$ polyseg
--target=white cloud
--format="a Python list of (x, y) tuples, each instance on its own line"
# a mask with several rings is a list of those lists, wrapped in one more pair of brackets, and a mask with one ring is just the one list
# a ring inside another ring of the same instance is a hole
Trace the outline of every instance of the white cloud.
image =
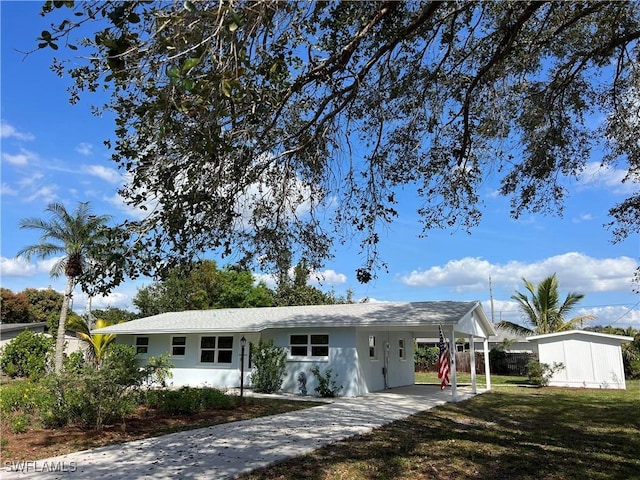
[(89, 156), (93, 154), (93, 145), (89, 143), (82, 142), (76, 146), (75, 150), (82, 155), (87, 156)]
[(452, 260), (442, 266), (434, 266), (424, 270), (416, 270), (400, 278), (403, 284), (414, 287), (447, 287), (456, 292), (484, 291), (488, 290), (488, 279), (490, 275), (493, 283), (509, 290), (520, 288), (522, 276), (535, 284), (553, 273), (557, 273), (561, 288), (583, 292), (630, 291), (630, 280), (638, 264), (633, 258), (624, 256), (615, 258), (596, 259), (577, 252), (569, 252), (564, 254), (550, 257), (539, 261), (530, 263), (511, 261), (505, 264), (493, 264), (481, 258), (468, 257), (458, 260)]
[(57, 186), (44, 186), (39, 188), (26, 197), (24, 201), (31, 202), (38, 200), (41, 200), (45, 203), (49, 204), (56, 200), (57, 196), (56, 189), (57, 191)]
[(43, 273), (49, 274), (53, 265), (57, 262), (60, 257), (57, 257), (32, 263), (28, 261), (23, 257), (16, 257), (12, 258), (0, 257), (0, 272), (3, 277), (31, 277)]
[(38, 159), (38, 155), (33, 152), (29, 151), (25, 149), (20, 149), (20, 153), (16, 154), (2, 153), (2, 159), (8, 163), (17, 166), (24, 166), (28, 164), (32, 161)]
[(594, 219), (594, 215), (587, 213), (585, 214), (581, 214), (573, 218), (572, 221), (574, 223), (579, 223), (586, 222), (590, 221)]
[(589, 162), (578, 178), (579, 184), (589, 187), (603, 188), (617, 194), (628, 194), (635, 193), (638, 187), (635, 183), (628, 181), (623, 184), (623, 179), (627, 176), (628, 170), (617, 169), (608, 165), (602, 165), (597, 162)]
[(95, 176), (104, 180), (112, 184), (118, 184), (122, 182), (123, 178), (117, 170), (99, 165), (86, 165), (82, 167), (84, 171), (90, 175)]
[(7, 184), (3, 182), (0, 186), (0, 194), (3, 195), (17, 196), (19, 192), (11, 187)]
[(314, 272), (310, 274), (310, 283), (316, 283), (330, 285), (344, 285), (347, 281), (347, 277), (345, 274), (339, 273), (332, 269), (328, 269), (320, 272)]
[(19, 140), (28, 141), (33, 140), (35, 137), (30, 133), (22, 132), (18, 130), (13, 126), (9, 124), (2, 120), (0, 123), (0, 138), (14, 138)]
[(585, 308), (578, 308), (574, 314), (575, 316), (588, 315), (593, 315), (596, 317), (592, 324), (596, 325), (610, 325), (624, 328), (631, 326), (637, 329), (640, 328), (640, 310), (636, 304), (636, 308), (631, 308), (631, 306), (617, 305), (612, 306), (605, 306)]

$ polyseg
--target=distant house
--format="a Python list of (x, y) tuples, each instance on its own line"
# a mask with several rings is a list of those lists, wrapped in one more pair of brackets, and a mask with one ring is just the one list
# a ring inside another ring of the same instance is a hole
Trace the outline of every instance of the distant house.
[(35, 333), (39, 333), (44, 334), (47, 330), (47, 322), (35, 322), (31, 323), (8, 323), (0, 324), (0, 347), (5, 345), (25, 330), (29, 330)]
[[(7, 344), (25, 330), (29, 330), (35, 333), (49, 335), (48, 330), (49, 330), (46, 322), (34, 322), (30, 323), (12, 323), (0, 324), (0, 348)], [(65, 352), (68, 354), (81, 349), (82, 347), (82, 342), (76, 337), (74, 332), (66, 331), (65, 339), (66, 343), (66, 347)]]
[[(443, 302), (369, 303), (171, 312), (135, 320), (99, 329), (93, 332), (118, 334), (116, 342), (133, 345), (142, 359), (169, 353), (174, 364), (172, 384), (194, 386), (206, 384), (218, 387), (238, 387), (240, 383), (241, 357), (241, 339), (245, 338), (247, 345), (270, 339), (287, 350), (286, 373), (282, 389), (286, 392), (300, 393), (299, 376), (307, 378), (307, 392), (314, 393), (315, 381), (309, 370), (317, 365), (322, 373), (330, 368), (343, 386), (342, 395), (355, 396), (414, 383), (414, 338), (424, 336), (437, 336), (439, 324), (453, 345), (458, 338), (483, 339), (486, 347), (488, 338), (495, 333), (479, 302)], [(244, 385), (248, 384), (251, 359), (246, 355)], [(485, 348), (485, 361), (488, 365), (488, 348)], [(455, 382), (451, 393), (456, 401)]]
[(553, 386), (616, 389), (626, 389), (621, 348), (621, 344), (633, 341), (633, 337), (606, 334), (580, 330), (569, 331), (528, 337), (529, 342), (533, 344), (541, 363), (546, 363), (550, 365), (555, 362), (563, 364), (565, 368), (555, 373), (549, 384)]

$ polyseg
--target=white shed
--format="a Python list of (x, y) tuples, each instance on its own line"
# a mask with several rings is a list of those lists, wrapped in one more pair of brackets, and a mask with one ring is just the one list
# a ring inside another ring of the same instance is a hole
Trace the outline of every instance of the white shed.
[(623, 343), (633, 341), (632, 337), (599, 333), (580, 330), (569, 331), (528, 337), (529, 342), (534, 343), (534, 350), (538, 352), (539, 361), (550, 365), (556, 362), (562, 363), (565, 368), (555, 373), (548, 384), (552, 386), (571, 387), (620, 389), (626, 389), (621, 347)]

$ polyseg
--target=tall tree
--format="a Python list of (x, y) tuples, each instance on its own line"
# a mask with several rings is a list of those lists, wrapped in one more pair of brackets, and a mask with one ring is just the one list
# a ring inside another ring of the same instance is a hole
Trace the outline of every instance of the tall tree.
[(45, 322), (49, 321), (51, 317), (56, 315), (59, 316), (62, 306), (64, 295), (50, 288), (44, 289), (27, 288), (23, 292), (26, 296), (29, 302), (29, 310), (32, 321)]
[(50, 273), (53, 278), (64, 275), (67, 279), (56, 337), (56, 347), (54, 361), (54, 372), (61, 373), (63, 366), (65, 326), (71, 298), (76, 284), (83, 281), (82, 276), (88, 269), (91, 249), (101, 242), (105, 226), (110, 216), (96, 216), (91, 213), (89, 202), (80, 202), (73, 213), (68, 212), (64, 205), (60, 203), (50, 203), (45, 211), (50, 215), (47, 219), (33, 218), (27, 218), (20, 221), (20, 228), (24, 229), (37, 230), (41, 232), (40, 243), (25, 247), (18, 252), (17, 256), (24, 256), (29, 260), (33, 257), (44, 259), (58, 255), (62, 255), (52, 266)]
[(29, 304), (27, 296), (23, 292), (13, 293), (10, 289), (0, 288), (0, 323), (26, 323), (36, 321), (31, 319), (29, 311)]
[(218, 308), (241, 308), (269, 306), (273, 305), (273, 294), (262, 281), (256, 284), (251, 272), (239, 267), (227, 266), (219, 270), (215, 261), (209, 260), (195, 262), (186, 268), (180, 267), (174, 268), (165, 279), (154, 282), (152, 285), (139, 289), (133, 301), (138, 309), (141, 316), (149, 316), (165, 312), (189, 310), (198, 310)]
[(526, 290), (530, 295), (517, 291), (511, 298), (517, 301), (526, 321), (531, 327), (523, 326), (517, 323), (506, 321), (498, 322), (499, 327), (508, 329), (520, 335), (545, 334), (569, 330), (595, 318), (592, 314), (567, 318), (571, 310), (584, 298), (584, 294), (572, 292), (568, 293), (564, 301), (560, 303), (559, 287), (556, 275), (554, 274), (540, 281), (537, 287), (523, 277)]
[[(132, 205), (146, 208), (151, 198), (156, 203), (146, 219), (126, 225), (132, 247), (147, 271), (168, 268), (210, 249), (245, 255), (246, 259), (276, 266), (283, 252), (294, 252), (315, 269), (330, 255), (332, 241), (360, 241), (362, 260), (356, 278), (366, 283), (383, 263), (378, 254), (379, 232), (395, 219), (400, 199), (417, 196), (424, 230), (454, 226), (472, 228), (481, 220), (481, 189), (488, 179), (499, 184), (499, 192), (511, 199), (511, 215), (516, 218), (526, 211), (561, 212), (567, 180), (580, 174), (594, 150), (605, 152), (601, 164), (625, 169), (627, 184), (639, 182), (640, 71), (639, 64), (640, 2), (575, 2), (553, 1), (450, 2), (432, 1), (277, 2), (270, 0), (190, 1), (72, 2), (47, 0), (43, 13), (52, 16), (52, 29), (42, 32), (38, 47), (58, 49), (53, 67), (61, 76), (69, 72), (72, 103), (83, 93), (108, 90), (117, 125), (113, 158), (131, 177), (122, 193)], [(610, 210), (615, 240), (640, 232), (640, 194), (637, 190)], [(62, 46), (82, 53), (70, 63), (60, 60)], [(398, 195), (408, 188), (414, 195)]]
[(311, 271), (306, 262), (302, 261), (293, 268), (293, 278), (290, 278), (288, 274), (286, 276), (280, 275), (277, 289), (275, 297), (275, 305), (280, 306), (303, 305), (320, 305), (325, 304), (348, 303), (345, 299), (338, 298), (332, 293), (327, 293), (313, 286), (308, 284), (310, 277)]

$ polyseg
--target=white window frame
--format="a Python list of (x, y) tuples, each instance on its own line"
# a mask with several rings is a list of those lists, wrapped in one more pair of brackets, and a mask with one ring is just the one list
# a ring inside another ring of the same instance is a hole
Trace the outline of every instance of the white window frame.
[[(135, 346), (134, 344), (136, 355), (148, 355), (149, 351), (150, 336), (136, 336), (135, 339)], [(146, 339), (146, 343), (140, 343), (138, 342), (142, 339)], [(140, 351), (143, 347), (145, 351)]]
[[(214, 365), (229, 366), (233, 365), (233, 351), (234, 337), (231, 335), (203, 335), (199, 337), (198, 350), (198, 364), (205, 365)], [(213, 351), (213, 361), (202, 361), (202, 353), (205, 351)], [(214, 338), (214, 346), (202, 348), (202, 342), (204, 338)], [(230, 360), (227, 362), (220, 362), (220, 352), (230, 352)], [(219, 344), (221, 338), (227, 339), (231, 338), (231, 347), (220, 347)]]
[(398, 341), (398, 353), (400, 361), (406, 361), (406, 343), (405, 338), (399, 338)]
[[(175, 336), (171, 336), (171, 357), (174, 358), (181, 359), (179, 358), (184, 358), (186, 356), (187, 346), (186, 348), (187, 340), (186, 342), (187, 338), (185, 335), (179, 335)], [(184, 340), (184, 344), (175, 344), (175, 339), (179, 339), (177, 338), (183, 338)], [(176, 354), (174, 349), (176, 348), (180, 348), (184, 349), (184, 353), (180, 354)]]
[(378, 348), (376, 335), (369, 335), (368, 339), (369, 359), (372, 361), (378, 361)]
[[(330, 343), (330, 335), (327, 333), (313, 332), (315, 333), (295, 333), (289, 334), (289, 352), (288, 359), (297, 361), (312, 360), (328, 360)], [(292, 343), (292, 337), (302, 337), (306, 337), (306, 343)], [(326, 355), (313, 355), (315, 349), (319, 348), (326, 349)], [(294, 355), (293, 352), (295, 348), (300, 349), (305, 348), (306, 354), (304, 355)], [(326, 343), (317, 342), (318, 338), (316, 337), (326, 337)]]

